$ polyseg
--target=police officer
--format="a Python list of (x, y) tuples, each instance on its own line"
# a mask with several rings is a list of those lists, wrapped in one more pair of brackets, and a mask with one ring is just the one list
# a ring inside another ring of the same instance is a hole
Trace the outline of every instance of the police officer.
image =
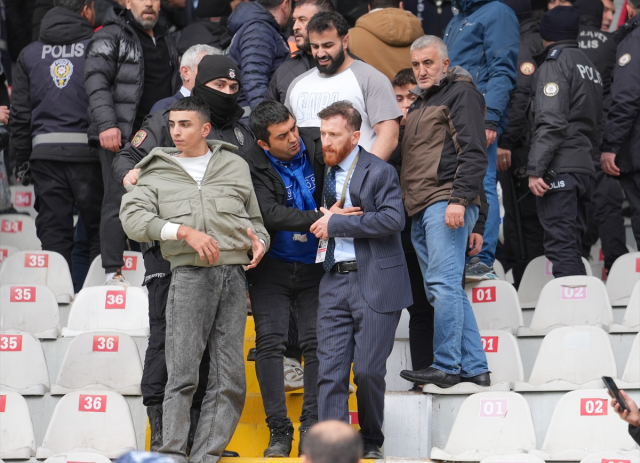
[(35, 207), (38, 212), (36, 219), (37, 233), (44, 249), (62, 254), (71, 268), (71, 256), (74, 244), (73, 208), (76, 203), (83, 221), (90, 244), (90, 258), (95, 258), (100, 252), (99, 230), (103, 185), (98, 154), (88, 143), (87, 98), (84, 79), (85, 50), (92, 36), (95, 13), (93, 0), (54, 0), (55, 7), (47, 12), (43, 19), (38, 40), (30, 44), (21, 52), (14, 70), (10, 131), (12, 138), (11, 142), (17, 154), (18, 177), (23, 184), (35, 183)]
[(535, 58), (538, 65), (534, 83), (535, 95), (530, 106), (533, 137), (526, 172), (529, 176), (529, 186), (537, 200), (538, 214), (544, 230), (544, 246), (545, 254), (553, 264), (554, 277), (587, 274), (581, 259), (581, 241), (587, 227), (587, 212), (590, 205), (594, 181), (594, 167), (592, 157), (595, 149), (599, 146), (602, 115), (602, 79), (594, 65), (578, 47), (579, 13), (572, 7), (558, 6), (546, 12), (541, 21), (540, 31), (545, 49)]
[[(158, 242), (143, 246), (145, 269), (145, 282), (149, 295), (149, 314), (151, 331), (145, 358), (141, 388), (151, 427), (151, 450), (156, 451), (162, 446), (162, 407), (167, 376), (165, 356), (165, 313), (171, 275), (170, 265), (162, 256)], [(256, 142), (253, 135), (239, 120), (243, 115), (243, 110), (237, 103), (241, 82), (241, 74), (236, 64), (228, 57), (221, 55), (204, 55), (195, 69), (196, 74), (193, 94), (206, 101), (211, 109), (212, 130), (208, 138), (226, 141), (238, 146), (238, 154), (244, 158)], [(124, 185), (137, 183), (138, 169), (134, 168), (153, 148), (174, 146), (168, 128), (169, 109), (165, 108), (147, 117), (141, 128), (117, 155), (114, 162), (114, 176), (124, 190)], [(209, 360), (208, 350), (206, 350), (201, 363), (199, 376), (200, 382), (192, 403), (188, 448), (192, 444), (207, 384)], [(239, 456), (234, 452), (224, 451), (223, 456)]]
[(627, 7), (629, 20), (617, 30), (617, 38), (618, 42), (611, 95), (611, 107), (608, 115), (602, 147), (601, 163), (604, 172), (620, 179), (631, 209), (631, 220), (636, 242), (640, 248), (640, 97), (640, 19), (640, 0), (628, 0)]
[(505, 247), (508, 259), (512, 261), (514, 284), (518, 287), (527, 264), (536, 257), (543, 254), (543, 230), (537, 215), (537, 210), (534, 196), (529, 194), (528, 177), (525, 173), (530, 144), (530, 138), (527, 134), (528, 123), (526, 110), (533, 92), (533, 77), (536, 67), (534, 57), (544, 49), (540, 35), (538, 20), (533, 17), (529, 0), (508, 0), (504, 2), (513, 9), (520, 23), (520, 42), (518, 58), (518, 70), (516, 84), (510, 96), (509, 109), (509, 119), (506, 130), (499, 139), (497, 162), (498, 176), (503, 192), (503, 204), (505, 209), (504, 226)]

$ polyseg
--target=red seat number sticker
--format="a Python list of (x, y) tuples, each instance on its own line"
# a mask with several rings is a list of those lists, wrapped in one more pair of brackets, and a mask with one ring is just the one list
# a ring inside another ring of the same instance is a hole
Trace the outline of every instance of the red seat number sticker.
[(48, 262), (49, 254), (25, 254), (25, 258), (24, 267), (29, 268), (48, 268)]
[(2, 334), (0, 337), (0, 351), (22, 351), (22, 335), (18, 335)]
[(81, 394), (79, 401), (79, 411), (88, 412), (105, 412), (107, 404), (107, 395), (87, 395)]
[(10, 289), (10, 302), (36, 302), (36, 287), (12, 286)]
[(93, 338), (93, 352), (118, 352), (119, 340), (119, 336), (111, 336), (95, 335)]
[(105, 305), (105, 309), (125, 309), (126, 301), (126, 291), (111, 290), (113, 291), (107, 291)]
[(482, 346), (484, 351), (488, 353), (498, 353), (498, 348), (499, 336), (481, 336)]
[(602, 416), (608, 414), (607, 400), (598, 398), (582, 398), (580, 404), (580, 416)]
[(572, 286), (561, 286), (561, 300), (582, 300), (587, 299), (587, 286), (570, 287)]
[(0, 412), (5, 412), (6, 406), (6, 402), (7, 396), (5, 395), (0, 395)]
[(5, 219), (3, 219), (0, 226), (0, 231), (4, 233), (18, 233), (22, 231), (22, 221), (18, 220), (14, 221), (10, 221)]
[(2, 262), (7, 259), (8, 255), (8, 249), (0, 249), (0, 262)]
[(601, 463), (631, 463), (631, 460), (624, 460), (614, 459), (602, 458), (601, 461)]
[(16, 206), (21, 207), (28, 207), (32, 205), (32, 193), (30, 192), (16, 192), (15, 196), (15, 200), (14, 202)]
[(124, 256), (124, 265), (121, 270), (128, 271), (135, 271), (137, 267), (137, 256)]
[(640, 258), (637, 258), (636, 261), (636, 272), (639, 273), (640, 273)]
[(359, 425), (359, 416), (357, 411), (349, 411), (349, 424), (355, 425)]
[(472, 289), (472, 303), (496, 302), (496, 286), (491, 286), (489, 287), (481, 287)]
[(545, 275), (553, 275), (553, 264), (547, 258), (545, 265)]

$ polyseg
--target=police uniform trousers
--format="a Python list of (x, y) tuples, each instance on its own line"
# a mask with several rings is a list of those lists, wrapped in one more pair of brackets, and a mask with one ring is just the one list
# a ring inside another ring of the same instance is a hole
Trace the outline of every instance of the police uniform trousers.
[(631, 222), (634, 235), (638, 249), (640, 249), (640, 171), (629, 173), (624, 173), (620, 175), (620, 180), (631, 209)]
[(545, 255), (553, 263), (553, 274), (555, 278), (576, 275), (587, 275), (581, 259), (582, 251), (582, 239), (587, 230), (588, 222), (588, 210), (592, 202), (592, 197), (595, 181), (591, 175), (576, 173), (560, 173), (555, 179), (543, 197), (536, 197), (539, 218), (544, 230), (544, 247)]

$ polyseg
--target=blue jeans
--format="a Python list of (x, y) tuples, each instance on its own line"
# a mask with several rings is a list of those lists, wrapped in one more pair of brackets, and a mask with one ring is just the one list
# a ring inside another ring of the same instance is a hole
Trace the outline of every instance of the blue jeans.
[(499, 237), (500, 220), (499, 201), (498, 201), (496, 172), (497, 172), (497, 141), (490, 145), (487, 150), (488, 156), (488, 165), (483, 184), (489, 206), (488, 215), (483, 236), (483, 243), (482, 250), (477, 256), (481, 262), (490, 267), (493, 267), (497, 245)]
[(477, 205), (472, 204), (467, 207), (464, 218), (465, 225), (456, 229), (448, 229), (444, 220), (447, 201), (436, 202), (413, 216), (411, 235), (413, 245), (416, 251), (424, 279), (427, 298), (434, 308), (434, 361), (432, 367), (450, 374), (459, 374), (463, 377), (471, 377), (488, 372), (488, 365), (475, 318), (462, 284), (465, 261), (465, 254), (468, 238), (478, 218), (479, 209)]

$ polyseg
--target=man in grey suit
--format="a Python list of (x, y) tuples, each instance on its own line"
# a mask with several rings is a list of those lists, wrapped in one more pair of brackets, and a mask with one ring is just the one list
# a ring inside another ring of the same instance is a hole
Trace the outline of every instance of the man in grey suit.
[[(383, 459), (380, 449), (384, 441), (382, 430), (385, 385), (386, 361), (392, 350), (396, 329), (402, 309), (412, 304), (410, 282), (400, 237), (405, 221), (398, 177), (394, 168), (359, 146), (361, 114), (347, 101), (337, 101), (320, 112), (321, 126), (320, 131), (325, 163), (330, 168), (325, 178), (322, 216), (310, 229), (321, 240), (317, 260), (322, 262), (326, 272), (320, 283), (317, 329), (319, 369), (318, 378), (318, 416), (320, 421), (335, 419), (349, 423), (349, 378), (352, 361), (357, 394), (359, 422), (364, 443), (364, 458)], [(342, 208), (361, 207), (363, 215), (343, 215)]]

